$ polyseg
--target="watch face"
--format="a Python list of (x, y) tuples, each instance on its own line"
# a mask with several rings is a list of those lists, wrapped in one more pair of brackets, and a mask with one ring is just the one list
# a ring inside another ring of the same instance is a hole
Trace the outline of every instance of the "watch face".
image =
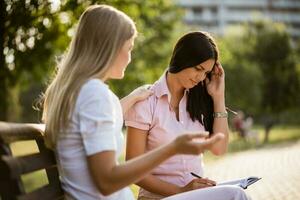
[(228, 117), (228, 113), (226, 112), (214, 112), (213, 115), (213, 117), (218, 118), (227, 118)]

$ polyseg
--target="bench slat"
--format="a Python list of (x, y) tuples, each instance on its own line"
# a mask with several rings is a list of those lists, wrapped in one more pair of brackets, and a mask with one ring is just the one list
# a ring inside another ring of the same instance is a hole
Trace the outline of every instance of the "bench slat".
[(22, 194), (25, 193), (24, 186), (23, 188), (22, 182), (19, 178), (18, 180), (9, 180), (1, 181), (0, 179), (0, 194), (1, 200), (9, 200), (16, 199), (16, 195)]
[(5, 174), (1, 173), (0, 175), (0, 179), (14, 179), (22, 175), (23, 174), (31, 172), (42, 169), (47, 169), (55, 166), (56, 164), (55, 159), (53, 154), (54, 153), (49, 150), (41, 153), (37, 153), (29, 155), (19, 157), (3, 156), (2, 157), (0, 167), (1, 170), (1, 167), (8, 169), (10, 172), (10, 174)]
[(64, 197), (64, 195), (62, 189), (58, 186), (60, 185), (47, 185), (45, 186), (40, 188), (34, 191), (33, 192), (18, 196), (17, 200), (41, 200), (39, 199), (48, 200), (54, 200), (63, 199)]
[[(0, 200), (10, 200), (14, 199), (27, 200), (42, 199), (46, 200), (59, 199), (64, 199), (64, 195), (59, 178), (54, 152), (45, 147), (43, 135), (46, 126), (42, 124), (27, 124), (19, 123), (1, 122), (0, 120)], [(42, 169), (46, 170), (48, 180), (49, 184), (41, 187), (29, 193), (25, 193), (23, 183), (20, 178), (22, 174), (36, 171)], [(13, 155), (10, 148), (10, 143), (26, 140), (35, 140), (38, 146), (40, 152), (32, 154), (18, 157)]]
[(14, 141), (30, 140), (43, 139), (43, 133), (45, 128), (45, 124), (20, 124), (14, 123), (0, 122), (0, 140), (2, 140), (2, 142), (9, 143), (16, 142)]

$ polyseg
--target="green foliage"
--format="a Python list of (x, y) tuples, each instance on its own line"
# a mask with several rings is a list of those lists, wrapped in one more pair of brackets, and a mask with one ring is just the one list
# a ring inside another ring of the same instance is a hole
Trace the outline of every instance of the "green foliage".
[(221, 57), (221, 61), (226, 73), (226, 100), (227, 106), (237, 110), (242, 110), (249, 114), (256, 114), (260, 111), (256, 108), (258, 108), (261, 100), (261, 89), (260, 87), (261, 73), (257, 65), (248, 60), (245, 55), (251, 50), (246, 42), (243, 34), (237, 33), (226, 36), (219, 41), (218, 40)]
[(12, 1), (6, 0), (5, 2), (6, 10), (4, 40), (4, 44), (3, 48), (6, 59), (5, 67), (9, 69), (6, 73), (6, 76), (10, 85), (14, 85), (18, 83), (22, 80), (24, 85), (33, 79), (41, 80), (49, 68), (48, 66), (51, 62), (52, 54), (59, 50), (55, 42), (64, 32), (60, 27), (60, 23), (57, 17), (57, 13), (51, 10), (51, 4), (47, 1)]
[(63, 28), (56, 12), (51, 9), (51, 4), (47, 1), (37, 1), (39, 0), (25, 1), (5, 0), (1, 2), (1, 12), (4, 20), (0, 20), (0, 25), (1, 39), (0, 50), (1, 54), (0, 59), (0, 85), (1, 89), (0, 102), (0, 117), (2, 120), (6, 120), (7, 114), (7, 110), (9, 102), (8, 99), (12, 98), (9, 94), (8, 90), (20, 84), (20, 91), (24, 90), (30, 84), (35, 81), (42, 81), (50, 68), (49, 66), (54, 65), (53, 55), (56, 53), (61, 52), (61, 47), (65, 47), (65, 41), (67, 40), (61, 39), (60, 41), (63, 45), (57, 45), (58, 38), (66, 38), (65, 37), (65, 29)]
[(283, 25), (265, 21), (259, 21), (254, 23), (245, 25), (241, 27), (236, 31), (225, 37), (219, 42), (221, 54), (222, 63), (226, 71), (227, 103), (230, 107), (241, 109), (248, 113), (256, 115), (263, 115), (275, 117), (282, 112), (293, 109), (298, 109), (299, 101), (300, 97), (298, 92), (300, 88), (299, 83), (299, 67), (297, 68), (296, 49), (292, 47), (290, 37), (285, 30)]
[[(3, 46), (5, 57), (15, 58), (11, 61), (4, 64), (0, 69), (0, 77), (4, 77), (1, 84), (6, 90), (15, 85), (19, 84), (21, 87), (20, 91), (32, 84), (39, 85), (55, 70), (55, 56), (60, 56), (67, 47), (77, 22), (81, 14), (87, 6), (94, 4), (106, 4), (111, 5), (123, 11), (133, 18), (137, 25), (139, 33), (133, 55), (133, 60), (128, 68), (125, 79), (121, 81), (112, 81), (110, 84), (119, 97), (129, 93), (134, 88), (145, 83), (152, 83), (162, 72), (166, 68), (168, 59), (171, 54), (172, 46), (176, 34), (181, 31), (180, 26), (181, 13), (171, 0), (144, 1), (142, 0), (108, 0), (104, 1), (88, 0), (84, 1), (72, 0), (61, 1), (61, 3), (55, 11), (49, 1), (40, 1), (36, 0), (28, 1), (18, 1), (6, 0), (3, 7), (6, 8), (5, 13), (5, 42)], [(1, 104), (3, 108), (7, 107), (9, 95), (2, 93), (1, 100)], [(5, 120), (5, 116), (2, 116), (2, 120)]]
[(247, 26), (248, 32), (247, 38), (255, 38), (256, 40), (253, 47), (253, 51), (249, 55), (250, 59), (257, 63), (259, 66), (263, 75), (262, 84), (262, 97), (261, 108), (267, 113), (273, 114), (287, 109), (291, 107), (296, 107), (296, 100), (299, 96), (298, 92), (300, 88), (299, 83), (299, 75), (296, 70), (296, 63), (293, 57), (295, 51), (291, 45), (291, 39), (282, 25), (268, 22), (257, 22), (251, 26)]

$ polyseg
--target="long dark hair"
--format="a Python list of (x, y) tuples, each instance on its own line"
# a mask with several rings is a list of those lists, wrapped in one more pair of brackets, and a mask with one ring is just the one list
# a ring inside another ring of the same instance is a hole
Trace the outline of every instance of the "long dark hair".
[[(173, 73), (177, 73), (184, 69), (191, 67), (194, 67), (205, 61), (209, 59), (214, 59), (216, 64), (218, 57), (218, 49), (214, 40), (209, 34), (205, 32), (198, 31), (196, 32), (191, 32), (186, 34), (178, 40), (173, 51), (172, 57), (169, 65), (168, 72)], [(208, 94), (204, 80), (197, 85), (189, 90), (187, 104), (187, 111), (189, 112), (190, 116), (193, 121), (197, 120), (204, 126), (206, 130), (212, 133), (213, 123), (213, 102), (212, 97)], [(207, 74), (209, 79), (211, 74)]]

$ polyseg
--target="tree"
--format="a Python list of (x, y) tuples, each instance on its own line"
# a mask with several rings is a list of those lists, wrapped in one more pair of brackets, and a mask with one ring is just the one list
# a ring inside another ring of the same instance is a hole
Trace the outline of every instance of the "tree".
[(45, 81), (45, 77), (55, 70), (55, 60), (54, 56), (60, 55), (67, 46), (69, 42), (79, 17), (86, 7), (92, 4), (101, 3), (111, 5), (123, 11), (135, 20), (138, 29), (140, 33), (137, 39), (136, 46), (133, 55), (133, 60), (127, 70), (125, 79), (117, 82), (113, 81), (110, 83), (113, 89), (119, 96), (123, 96), (140, 84), (153, 82), (167, 66), (167, 62), (171, 54), (175, 36), (183, 30), (178, 26), (180, 26), (181, 13), (171, 0), (144, 1), (142, 0), (107, 0), (103, 1), (91, 0), (80, 1), (76, 0), (72, 0), (58, 1), (59, 5), (55, 11), (53, 5), (47, 1), (34, 0), (30, 1), (5, 0), (0, 2), (1, 10), (5, 20), (1, 20), (0, 29), (3, 42), (0, 60), (1, 64), (0, 73), (0, 88), (2, 92), (0, 95), (0, 120), (5, 120), (7, 116), (7, 108), (9, 104), (9, 100), (8, 90), (16, 85), (25, 86), (35, 81), (38, 85)]
[(247, 27), (247, 32), (246, 39), (255, 38), (253, 49), (249, 54), (249, 59), (251, 60), (259, 66), (263, 76), (262, 79), (262, 91), (261, 110), (263, 113), (263, 122), (265, 126), (265, 137), (264, 141), (267, 142), (268, 140), (270, 130), (273, 125), (278, 122), (278, 117), (281, 112), (290, 108), (295, 108), (299, 97), (298, 93), (300, 88), (299, 83), (299, 75), (296, 69), (296, 61), (294, 56), (295, 52), (291, 45), (291, 39), (283, 25), (269, 22), (260, 21), (248, 26)]
[(239, 28), (232, 30), (228, 33), (222, 38), (218, 39), (218, 41), (222, 66), (223, 66), (226, 74), (226, 103), (229, 108), (236, 110), (241, 110), (248, 114), (254, 115), (258, 115), (260, 110), (259, 108), (261, 100), (261, 81), (262, 77), (261, 72), (258, 66), (247, 58), (247, 54), (253, 50), (251, 43), (254, 43), (247, 38), (245, 38), (245, 28), (239, 29)]
[(11, 98), (9, 90), (17, 85), (21, 85), (23, 88), (34, 80), (39, 81), (45, 76), (49, 70), (49, 65), (54, 64), (52, 55), (60, 49), (55, 43), (58, 38), (65, 32), (58, 18), (56, 11), (52, 9), (51, 4), (47, 1), (34, 0), (30, 1), (5, 0), (0, 2), (1, 15), (0, 26), (0, 33), (1, 37), (0, 42), (0, 97), (0, 120), (7, 120), (9, 103), (11, 105)]
[(235, 29), (228, 30), (228, 34), (219, 41), (221, 54), (221, 61), (226, 71), (226, 99), (228, 106), (240, 109), (256, 117), (260, 117), (265, 129), (265, 142), (268, 142), (269, 133), (274, 124), (279, 123), (282, 118), (286, 116), (286, 113), (292, 110), (300, 110), (298, 106), (300, 97), (299, 92), (299, 71), (299, 56), (299, 48), (293, 48), (291, 39), (283, 25), (267, 21), (258, 21), (253, 23), (245, 24), (240, 27), (235, 27)]

